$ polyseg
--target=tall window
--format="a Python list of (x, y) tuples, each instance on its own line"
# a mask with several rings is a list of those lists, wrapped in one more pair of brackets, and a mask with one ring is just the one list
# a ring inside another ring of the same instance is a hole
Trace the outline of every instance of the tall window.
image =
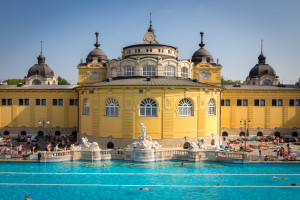
[(208, 104), (208, 115), (215, 115), (215, 104), (213, 99), (210, 99), (209, 103)]
[(188, 78), (188, 69), (186, 67), (182, 67), (184, 68), (181, 68), (181, 76), (184, 78)]
[(179, 116), (193, 116), (193, 105), (191, 101), (191, 100), (185, 98), (183, 99), (179, 102)]
[(89, 115), (90, 113), (90, 106), (89, 101), (87, 98), (84, 102), (84, 107), (83, 114), (85, 115)]
[(140, 104), (140, 116), (153, 117), (157, 116), (157, 106), (156, 102), (152, 99), (146, 98), (148, 99), (144, 99)]
[(175, 76), (175, 68), (171, 66), (168, 66), (164, 67), (164, 76)]
[(156, 70), (154, 66), (149, 66), (151, 65), (147, 66), (144, 66), (143, 69), (143, 76), (155, 76), (156, 74)]
[(118, 116), (118, 112), (119, 106), (118, 102), (115, 99), (111, 98), (107, 100), (105, 106), (105, 115), (108, 116)]
[(124, 69), (124, 76), (134, 76), (134, 67), (130, 66), (125, 66)]

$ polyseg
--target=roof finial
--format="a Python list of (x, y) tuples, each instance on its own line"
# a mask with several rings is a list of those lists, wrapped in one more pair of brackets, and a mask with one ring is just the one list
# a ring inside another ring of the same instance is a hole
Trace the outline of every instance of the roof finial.
[(151, 20), (152, 13), (150, 13), (150, 25), (148, 29), (148, 32), (150, 32), (154, 33), (154, 29), (152, 27), (152, 18)]
[(263, 54), (263, 40), (261, 38), (261, 54)]
[(203, 37), (204, 33), (202, 32), (200, 32), (201, 38), (201, 43), (199, 45), (202, 49), (205, 45), (203, 42)]
[(150, 11), (150, 26), (152, 26), (152, 22), (151, 17), (152, 13)]
[(40, 41), (41, 43), (41, 55), (42, 53), (42, 40)]
[(97, 49), (100, 45), (100, 43), (98, 43), (98, 39), (99, 33), (97, 32), (95, 32), (96, 38), (96, 43), (94, 45)]

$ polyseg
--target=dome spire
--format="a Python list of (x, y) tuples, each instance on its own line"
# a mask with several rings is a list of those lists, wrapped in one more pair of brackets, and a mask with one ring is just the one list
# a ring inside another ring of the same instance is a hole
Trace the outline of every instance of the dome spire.
[(204, 33), (202, 32), (200, 32), (201, 38), (201, 43), (199, 45), (202, 49), (205, 45), (203, 42), (203, 37)]
[(45, 64), (45, 58), (42, 53), (42, 40), (40, 41), (41, 43), (41, 52), (37, 59), (38, 59), (38, 64)]
[(154, 34), (154, 29), (152, 27), (152, 22), (151, 17), (152, 13), (150, 13), (150, 25), (148, 29), (148, 32), (153, 32)]
[(100, 47), (100, 43), (98, 43), (98, 39), (99, 33), (97, 32), (95, 32), (96, 38), (96, 43), (93, 45), (97, 48)]
[(263, 53), (263, 40), (261, 40), (261, 53), (258, 58), (258, 64), (266, 64), (266, 58)]

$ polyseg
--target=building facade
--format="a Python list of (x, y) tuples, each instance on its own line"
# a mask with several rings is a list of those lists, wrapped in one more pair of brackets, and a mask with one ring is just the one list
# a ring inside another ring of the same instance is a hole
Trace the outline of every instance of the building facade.
[[(251, 136), (274, 135), (299, 136), (297, 129), (300, 125), (300, 85), (278, 85), (279, 78), (271, 66), (265, 66), (265, 58), (262, 53), (259, 58), (259, 64), (252, 69), (247, 80), (247, 85), (221, 86), (221, 66), (218, 61), (215, 63), (212, 55), (204, 47), (202, 31), (200, 47), (188, 60), (178, 58), (178, 49), (172, 46), (162, 44), (158, 42), (151, 23), (143, 38), (143, 43), (124, 47), (120, 58), (109, 60), (104, 51), (100, 49), (97, 32), (95, 47), (88, 55), (85, 61), (78, 64), (78, 85), (61, 86), (56, 84), (53, 71), (41, 70), (45, 64), (42, 54), (38, 57), (38, 72), (30, 69), (24, 85), (0, 85), (0, 133), (6, 135), (14, 135), (21, 134), (26, 135), (42, 134), (43, 127), (37, 122), (47, 119), (51, 123), (46, 125), (46, 132), (57, 135), (77, 133), (86, 135), (91, 140), (99, 142), (102, 147), (124, 147), (141, 135), (141, 122), (147, 127), (147, 135), (158, 141), (164, 147), (171, 147), (188, 146), (190, 142), (197, 142), (197, 138), (205, 138), (212, 144), (217, 143), (222, 137), (233, 136), (243, 136), (247, 130), (239, 122), (244, 118), (250, 121), (249, 128)], [(34, 77), (31, 84), (26, 84), (32, 75), (41, 79), (52, 78), (52, 82), (48, 80), (48, 84), (34, 84)]]

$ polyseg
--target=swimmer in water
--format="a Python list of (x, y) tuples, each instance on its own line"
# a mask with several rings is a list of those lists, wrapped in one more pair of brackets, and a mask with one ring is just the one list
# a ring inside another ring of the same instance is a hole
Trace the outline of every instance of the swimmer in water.
[(300, 185), (300, 183), (296, 183), (298, 184), (288, 184), (285, 186), (295, 186)]
[(152, 190), (152, 188), (150, 187), (148, 188), (140, 188), (130, 189), (133, 190)]
[(215, 186), (220, 186), (220, 182), (223, 180), (219, 180), (219, 183)]
[(103, 168), (109, 169), (109, 167), (108, 167), (104, 164), (103, 163)]
[(274, 176), (272, 178), (274, 179), (285, 180), (290, 178), (281, 178)]
[(184, 163), (181, 163), (181, 166), (184, 166)]

